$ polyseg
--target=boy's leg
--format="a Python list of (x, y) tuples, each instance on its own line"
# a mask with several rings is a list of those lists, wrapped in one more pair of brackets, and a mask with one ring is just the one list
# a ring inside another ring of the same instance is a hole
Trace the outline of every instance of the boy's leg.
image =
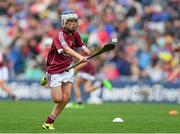
[(82, 78), (78, 77), (75, 78), (74, 87), (74, 92), (76, 99), (77, 103), (82, 103), (81, 93), (80, 90), (80, 86), (82, 82)]
[(70, 98), (71, 95), (72, 83), (68, 82), (69, 83), (62, 83), (62, 85), (51, 89), (51, 94), (53, 101), (57, 104), (55, 104), (51, 113), (47, 118), (46, 122), (43, 124), (43, 128), (46, 129), (54, 129), (54, 127), (50, 124), (53, 124), (57, 116), (61, 113), (65, 106), (68, 102)]
[(87, 93), (89, 93), (96, 90), (97, 89), (101, 87), (100, 83), (98, 86), (97, 84), (97, 86), (92, 83), (92, 81), (88, 80), (87, 80), (84, 85), (85, 91)]
[(46, 123), (51, 123), (49, 124), (53, 123), (57, 116), (59, 112), (59, 111), (60, 110), (55, 108), (58, 107), (59, 103), (60, 105), (62, 101), (62, 90), (61, 86), (59, 86), (51, 88), (51, 95), (52, 99), (55, 104), (51, 113), (48, 117), (46, 121)]
[(0, 88), (4, 91), (14, 99), (16, 98), (16, 96), (13, 92), (10, 87), (8, 87), (4, 81), (0, 81)]
[[(52, 112), (56, 111), (54, 110), (62, 100), (62, 93), (61, 84), (60, 86), (52, 87), (51, 90), (51, 97), (55, 104), (53, 109), (50, 115), (49, 114), (45, 122), (42, 127), (44, 129), (52, 129), (53, 130), (54, 129), (53, 124), (56, 118), (56, 114), (57, 116), (58, 114)], [(58, 113), (58, 109), (56, 112)]]
[(56, 117), (61, 113), (67, 103), (68, 103), (71, 96), (72, 85), (73, 84), (69, 82), (67, 83), (63, 83), (62, 86), (62, 100), (54, 106), (54, 107), (51, 113), (53, 115)]
[(77, 103), (80, 104), (82, 103), (82, 99), (80, 89), (80, 85), (85, 82), (84, 81), (82, 78), (78, 77), (75, 78), (74, 87), (74, 91)]

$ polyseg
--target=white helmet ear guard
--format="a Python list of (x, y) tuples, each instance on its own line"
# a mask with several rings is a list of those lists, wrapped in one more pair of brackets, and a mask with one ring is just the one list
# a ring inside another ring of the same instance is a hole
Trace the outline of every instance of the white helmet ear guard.
[(64, 27), (66, 22), (68, 21), (66, 20), (73, 19), (78, 19), (78, 16), (76, 12), (71, 10), (64, 10), (61, 15), (61, 23), (62, 27)]

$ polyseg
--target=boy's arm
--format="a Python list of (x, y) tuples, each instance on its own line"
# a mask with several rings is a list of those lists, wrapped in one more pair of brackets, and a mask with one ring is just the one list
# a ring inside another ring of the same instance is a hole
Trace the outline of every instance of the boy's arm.
[(79, 47), (82, 53), (86, 56), (90, 56), (91, 52), (86, 46), (83, 42), (79, 34), (79, 33), (76, 32), (75, 36), (76, 38), (76, 43), (77, 47)]
[(64, 48), (64, 52), (67, 54), (72, 56), (73, 57), (78, 59), (80, 63), (81, 62), (86, 62), (87, 60), (87, 58), (78, 53), (69, 47), (65, 47), (67, 48)]

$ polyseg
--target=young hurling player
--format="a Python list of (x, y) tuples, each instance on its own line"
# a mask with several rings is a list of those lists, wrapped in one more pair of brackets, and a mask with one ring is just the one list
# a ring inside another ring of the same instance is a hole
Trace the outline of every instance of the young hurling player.
[(75, 11), (68, 10), (64, 10), (61, 15), (61, 22), (62, 28), (53, 39), (53, 41), (51, 49), (48, 54), (47, 61), (48, 83), (51, 89), (51, 97), (55, 104), (51, 112), (44, 123), (42, 127), (44, 129), (54, 129), (53, 124), (58, 115), (61, 113), (65, 106), (68, 102), (71, 96), (72, 82), (73, 84), (74, 78), (74, 73), (73, 69), (72, 69), (67, 72), (65, 71), (72, 63), (74, 58), (78, 59), (82, 63), (87, 61), (87, 58), (81, 55), (74, 50), (77, 48), (81, 48), (81, 52), (87, 56), (90, 55), (90, 51), (83, 43), (79, 34), (76, 30), (78, 26), (78, 16)]
[(5, 67), (4, 60), (3, 61), (4, 57), (2, 53), (0, 51), (0, 89), (1, 89), (6, 92), (9, 96), (11, 96), (14, 101), (18, 99), (17, 98), (15, 94), (13, 92), (9, 86), (7, 86), (6, 82), (8, 79), (8, 74), (9, 76), (8, 72), (8, 68), (6, 65)]
[(77, 72), (75, 79), (74, 86), (74, 91), (76, 99), (77, 105), (76, 103), (72, 103), (72, 106), (69, 107), (76, 108), (82, 108), (84, 107), (82, 103), (82, 98), (80, 90), (80, 86), (82, 85), (84, 86), (84, 90), (86, 93), (90, 93), (100, 88), (104, 87), (109, 90), (113, 89), (111, 84), (108, 80), (104, 79), (105, 80), (97, 79), (97, 76), (94, 74), (96, 73), (95, 68), (91, 62), (86, 62), (88, 63), (84, 63), (76, 67), (75, 69)]

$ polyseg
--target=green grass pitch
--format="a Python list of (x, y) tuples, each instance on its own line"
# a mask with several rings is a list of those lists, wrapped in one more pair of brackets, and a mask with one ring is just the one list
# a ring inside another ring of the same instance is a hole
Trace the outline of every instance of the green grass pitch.
[[(50, 132), (57, 133), (133, 133), (166, 133), (171, 132), (176, 133), (180, 133), (180, 115), (172, 116), (168, 115), (168, 111), (172, 109), (180, 110), (180, 106), (176, 104), (165, 104), (143, 103), (105, 103), (101, 105), (85, 105), (85, 109), (65, 109), (61, 115), (57, 119), (55, 123), (56, 130), (43, 130), (41, 127), (44, 120), (51, 110), (53, 105), (50, 101), (24, 101), (14, 102), (7, 100), (0, 100), (0, 133), (52, 133)], [(120, 117), (125, 121), (122, 123), (113, 123), (112, 120), (116, 117)]]

